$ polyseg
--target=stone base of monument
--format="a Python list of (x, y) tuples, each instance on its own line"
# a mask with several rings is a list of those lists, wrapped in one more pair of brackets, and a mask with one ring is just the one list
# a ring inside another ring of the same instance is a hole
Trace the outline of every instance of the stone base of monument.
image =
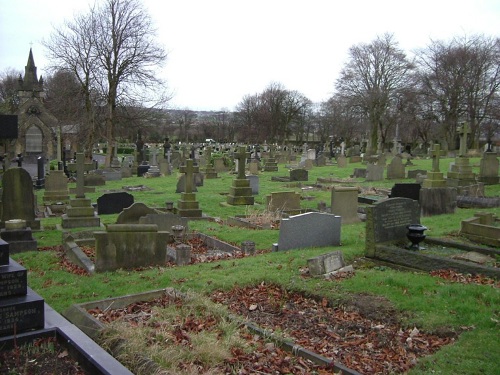
[(66, 213), (62, 215), (62, 227), (65, 228), (90, 227), (100, 227), (100, 218), (96, 215), (95, 210), (91, 203), (90, 199), (83, 198), (70, 199), (70, 204), (66, 208)]
[(430, 188), (420, 188), (420, 197), (419, 201), (421, 208), (421, 212), (423, 216), (428, 216), (444, 214), (454, 213), (457, 206), (457, 191), (455, 188), (443, 187), (434, 187)]
[[(175, 299), (186, 298), (186, 295), (172, 288), (168, 288), (152, 291), (84, 303), (80, 304), (76, 304), (67, 309), (63, 314), (68, 320), (76, 325), (91, 338), (97, 339), (106, 325), (87, 312), (92, 309), (98, 309), (105, 311), (112, 309), (122, 309), (132, 304), (139, 302), (146, 302), (161, 298), (167, 295)], [(341, 364), (309, 350), (290, 340), (281, 338), (277, 335), (269, 330), (263, 329), (259, 327), (251, 322), (242, 320), (242, 324), (246, 326), (250, 331), (272, 342), (279, 347), (288, 352), (292, 355), (307, 359), (318, 365), (328, 366), (334, 373), (341, 373), (345, 375), (360, 375), (359, 372), (350, 369)], [(149, 373), (159, 372), (158, 365), (146, 357), (143, 363), (147, 364)], [(117, 357), (120, 353), (120, 347), (124, 347), (124, 345), (118, 345), (114, 348), (111, 348), (112, 353)], [(190, 294), (189, 298), (196, 298), (194, 294)], [(235, 315), (230, 319), (239, 319)]]
[(199, 203), (196, 199), (196, 193), (181, 193), (181, 198), (177, 204), (177, 214), (182, 217), (195, 218), (202, 218), (202, 211), (199, 207)]
[(0, 230), (0, 237), (9, 244), (9, 253), (16, 253), (28, 251), (37, 251), (37, 241), (33, 238), (31, 228), (26, 226), (26, 221), (19, 219), (15, 219), (13, 220), (9, 220), (5, 222), (5, 228)]
[(246, 179), (234, 179), (228, 195), (226, 200), (228, 204), (233, 205), (254, 205), (254, 198), (252, 193), (252, 189), (250, 185), (250, 180)]

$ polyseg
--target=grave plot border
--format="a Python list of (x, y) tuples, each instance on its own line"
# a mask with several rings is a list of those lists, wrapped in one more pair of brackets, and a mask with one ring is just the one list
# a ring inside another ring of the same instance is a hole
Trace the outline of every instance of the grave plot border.
[[(458, 260), (444, 258), (437, 256), (426, 254), (422, 254), (417, 251), (412, 251), (404, 249), (395, 245), (385, 244), (376, 244), (373, 256), (369, 258), (381, 260), (388, 263), (425, 271), (430, 271), (442, 269), (451, 269), (461, 273), (480, 274), (484, 276), (500, 279), (500, 268), (491, 267)], [(421, 245), (429, 244), (440, 245), (446, 247), (453, 247), (461, 250), (478, 252), (488, 255), (495, 255), (500, 256), (500, 250), (477, 246), (473, 246), (440, 239), (427, 237)]]
[(45, 324), (46, 328), (39, 330), (31, 331), (8, 336), (0, 337), (0, 347), (2, 351), (9, 350), (20, 345), (32, 343), (35, 339), (42, 338), (55, 337), (58, 343), (67, 350), (71, 358), (77, 361), (84, 369), (88, 374), (103, 375), (112, 375), (116, 374), (131, 375), (133, 374), (110, 354), (101, 347), (80, 329), (66, 320), (58, 313), (45, 303)]
[[(169, 294), (175, 297), (186, 298), (185, 294), (169, 287), (168, 288), (156, 290), (135, 294), (72, 305), (63, 314), (66, 318), (78, 327), (91, 338), (96, 339), (99, 335), (101, 330), (106, 326), (86, 311), (97, 308), (105, 310), (112, 308), (122, 308), (132, 303), (142, 301), (150, 301), (165, 294)], [(236, 315), (231, 314), (232, 318), (241, 322), (251, 331), (266, 339), (271, 340), (281, 348), (293, 354), (302, 358), (307, 359), (318, 365), (329, 366), (336, 372), (340, 372), (343, 375), (361, 375), (360, 373), (332, 360), (322, 356), (300, 346), (291, 341), (282, 338), (259, 327), (251, 322), (247, 321)], [(157, 365), (148, 360), (148, 365), (153, 367)], [(112, 352), (115, 355), (119, 353)]]

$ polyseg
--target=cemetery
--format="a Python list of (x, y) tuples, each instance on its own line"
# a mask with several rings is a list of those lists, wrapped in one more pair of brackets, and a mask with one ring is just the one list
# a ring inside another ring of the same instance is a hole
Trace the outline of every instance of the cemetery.
[[(12, 242), (13, 251), (2, 254), (7, 275), (25, 268), (24, 282), (46, 307), (45, 323), (33, 328), (20, 322), (19, 336), (49, 330), (58, 340), (73, 329), (79, 336), (71, 342), (95, 341), (94, 354), (84, 353), (81, 362), (97, 373), (114, 373), (97, 362), (102, 354), (110, 366), (132, 373), (149, 373), (178, 364), (161, 364), (154, 357), (179, 355), (185, 358), (185, 371), (193, 370), (194, 363), (202, 363), (206, 371), (224, 372), (237, 364), (260, 371), (266, 368), (300, 368), (311, 373), (328, 369), (345, 374), (424, 372), (444, 365), (450, 352), (462, 360), (455, 366), (486, 369), (496, 365), (470, 360), (463, 353), (463, 347), (487, 345), (493, 358), (497, 315), (493, 310), (499, 299), (497, 234), (466, 237), (479, 231), (467, 229), (467, 224), (495, 228), (499, 207), (460, 208), (449, 202), (429, 213), (421, 208), (422, 190), (439, 189), (451, 200), (456, 186), (419, 187), (413, 178), (404, 177), (414, 170), (435, 172), (431, 179), (457, 160), (440, 156), (439, 167), (433, 157), (413, 159), (405, 174), (394, 173), (388, 178), (351, 177), (354, 170), (364, 168), (363, 161), (348, 162), (342, 168), (329, 161), (306, 169), (308, 177), (297, 183), (275, 178), (283, 175), (284, 162), (258, 173), (258, 194), (251, 194), (244, 151), (235, 147), (233, 156), (239, 161), (237, 171), (219, 168), (216, 178), (208, 178), (198, 187), (192, 175), (204, 171), (188, 159), (168, 174), (123, 177), (119, 180), (110, 179), (88, 191), (80, 178), (93, 172), (80, 165), (76, 180), (53, 182), (48, 170), (45, 189), (33, 189), (33, 199), (23, 202), (3, 185), (3, 197), (12, 197), (2, 211), (2, 240)], [(146, 330), (139, 334), (138, 327), (163, 327), (154, 334), (169, 338), (170, 345), (160, 354), (143, 350), (138, 338), (154, 335)], [(480, 189), (486, 199), (500, 196), (500, 185), (486, 184)], [(467, 177), (481, 169), (480, 157), (469, 158)], [(413, 244), (408, 228), (425, 229), (418, 244)], [(170, 305), (183, 306), (185, 315), (167, 311)], [(13, 339), (12, 327), (5, 325), (5, 343)], [(2, 283), (8, 291), (11, 276), (1, 276)], [(49, 209), (59, 201), (65, 206), (61, 211)], [(3, 302), (0, 314), (8, 315), (7, 302)], [(349, 329), (353, 326), (362, 327), (363, 335)], [(184, 175), (183, 187), (178, 193), (178, 180)], [(187, 344), (194, 353), (182, 353)], [(214, 345), (228, 352), (214, 352)], [(227, 340), (215, 344), (215, 336)], [(46, 323), (54, 315), (57, 323)], [(231, 332), (228, 336), (215, 332)]]

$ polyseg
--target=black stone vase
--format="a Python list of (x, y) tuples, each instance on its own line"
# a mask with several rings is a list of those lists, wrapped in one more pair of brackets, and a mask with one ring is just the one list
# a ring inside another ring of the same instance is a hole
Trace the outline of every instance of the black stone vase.
[(411, 250), (416, 251), (420, 250), (420, 246), (418, 245), (427, 237), (424, 233), (424, 231), (428, 229), (428, 228), (420, 224), (411, 224), (407, 226), (408, 231), (407, 236), (407, 238), (411, 241), (411, 245), (409, 245), (408, 249)]

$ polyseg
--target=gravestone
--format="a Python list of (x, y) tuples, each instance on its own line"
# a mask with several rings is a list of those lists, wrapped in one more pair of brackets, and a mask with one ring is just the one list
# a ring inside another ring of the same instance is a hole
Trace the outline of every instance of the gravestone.
[(396, 183), (391, 189), (390, 198), (396, 198), (398, 197), (403, 198), (407, 198), (419, 201), (421, 186), (419, 183)]
[(292, 191), (288, 192), (273, 192), (269, 195), (266, 196), (266, 204), (267, 210), (271, 212), (282, 211), (300, 211), (300, 194)]
[(224, 164), (224, 159), (220, 157), (216, 157), (218, 158), (214, 158), (214, 168), (216, 173), (218, 173), (223, 172), (227, 170), (226, 166)]
[(367, 217), (366, 222), (365, 256), (374, 257), (376, 252), (376, 245), (393, 242), (408, 242), (406, 235), (408, 231), (407, 226), (411, 224), (420, 224), (420, 207), (418, 201), (406, 198), (390, 198), (375, 203), (366, 208)]
[(254, 195), (258, 195), (259, 193), (259, 176), (257, 175), (247, 175), (246, 177), (249, 181), (253, 196)]
[(193, 159), (187, 159), (185, 165), (180, 167), (180, 172), (185, 174), (185, 184), (184, 191), (181, 195), (181, 198), (178, 202), (178, 214), (183, 217), (202, 217), (202, 212), (199, 208), (199, 204), (196, 200), (196, 194), (192, 191), (194, 191), (194, 173), (199, 173), (199, 167), (194, 165)]
[(45, 159), (42, 155), (37, 158), (37, 177), (36, 181), (35, 186), (36, 189), (40, 189), (44, 188), (45, 184)]
[(478, 180), (483, 183), (488, 185), (499, 184), (499, 162), (497, 158), (497, 154), (493, 152), (485, 152), (480, 162), (480, 169), (479, 176)]
[(349, 187), (335, 186), (332, 188), (331, 199), (331, 213), (335, 215), (340, 216), (343, 224), (349, 224), (361, 221), (357, 212), (358, 208), (358, 187)]
[[(193, 173), (192, 178), (193, 178), (192, 187), (192, 192), (197, 192), (197, 186), (203, 186), (203, 182), (204, 176), (202, 173)], [(176, 193), (183, 193), (186, 185), (185, 182), (186, 175), (182, 174), (179, 178), (177, 182), (176, 189)]]
[(258, 161), (254, 160), (252, 160), (248, 165), (249, 173), (252, 175), (258, 175), (259, 173), (259, 165)]
[(343, 168), (347, 167), (347, 158), (345, 156), (341, 155), (338, 157), (337, 158), (337, 165), (339, 168)]
[(70, 199), (67, 178), (63, 170), (53, 170), (46, 176), (45, 183), (45, 189), (43, 197), (43, 203), (46, 205), (51, 205), (62, 202), (68, 204)]
[(405, 177), (405, 166), (402, 161), (401, 157), (397, 156), (395, 156), (391, 161), (387, 167), (387, 179), (404, 179)]
[(40, 230), (40, 221), (36, 216), (35, 208), (36, 204), (35, 196), (33, 190), (33, 185), (31, 176), (25, 169), (17, 167), (8, 169), (4, 172), (2, 180), (3, 189), (2, 192), (2, 218), (0, 226), (5, 228), (5, 222), (10, 220), (17, 219), (25, 220), (27, 226), (34, 230)]
[(367, 169), (361, 168), (355, 168), (352, 175), (351, 174), (351, 178), (366, 178), (367, 174)]
[[(84, 177), (84, 186), (94, 187), (97, 186), (104, 186), (106, 183), (106, 179), (104, 175), (100, 173), (94, 172), (88, 172)], [(91, 192), (86, 189), (85, 190), (87, 192)]]
[(361, 163), (362, 161), (362, 157), (358, 155), (354, 155), (349, 158), (349, 163)]
[(204, 159), (206, 164), (205, 173), (205, 178), (210, 179), (214, 179), (218, 178), (217, 172), (213, 165), (212, 164), (211, 159), (212, 149), (210, 146), (205, 149), (205, 154), (203, 159)]
[(270, 151), (269, 156), (270, 157), (266, 158), (265, 163), (263, 169), (265, 171), (278, 171), (278, 166), (276, 160), (274, 156), (274, 147), (272, 144), (270, 147)]
[(384, 165), (376, 164), (369, 164), (367, 165), (366, 174), (366, 181), (382, 181), (383, 179), (384, 169)]
[(122, 212), (126, 208), (131, 206), (134, 202), (134, 196), (126, 192), (115, 192), (104, 194), (97, 199), (97, 212), (99, 215), (104, 214), (113, 214)]
[(85, 170), (90, 167), (84, 163), (84, 153), (76, 153), (76, 163), (71, 164), (70, 170), (74, 170), (77, 174), (76, 189), (76, 198), (70, 200), (69, 204), (66, 208), (66, 213), (62, 215), (62, 227), (65, 228), (88, 227), (100, 227), (100, 219), (96, 214), (90, 200), (85, 197), (84, 176)]
[(431, 216), (443, 214), (450, 214), (455, 213), (457, 206), (457, 189), (450, 187), (442, 187), (426, 188), (422, 187), (419, 196), (419, 200), (421, 207), (422, 216)]
[(254, 198), (252, 194), (252, 190), (250, 186), (250, 182), (245, 174), (245, 163), (248, 158), (250, 154), (246, 152), (246, 147), (240, 146), (237, 155), (236, 153), (234, 158), (238, 160), (238, 173), (237, 178), (233, 179), (231, 188), (229, 193), (227, 197), (227, 204), (234, 205), (254, 205)]
[(134, 269), (139, 267), (152, 266), (161, 266), (166, 263), (167, 245), (170, 235), (168, 232), (158, 231), (158, 226), (153, 224), (108, 224), (105, 231), (98, 231), (94, 232), (96, 246), (95, 263), (95, 268), (96, 272), (100, 272), (113, 271), (119, 269)]
[(334, 246), (340, 246), (341, 232), (341, 217), (326, 213), (310, 212), (293, 216), (281, 220), (278, 243), (273, 245), (274, 250), (283, 251), (294, 249), (300, 249), (313, 247)]
[(301, 181), (308, 181), (308, 171), (305, 169), (291, 169), (289, 173), (289, 180), (290, 182)]
[(122, 212), (117, 216), (116, 224), (139, 224), (140, 218), (149, 214), (161, 214), (161, 212), (155, 209), (148, 207), (144, 203), (140, 202), (136, 202), (127, 208), (124, 208)]
[(307, 260), (308, 267), (310, 275), (315, 276), (327, 275), (335, 271), (342, 269), (345, 265), (343, 255), (341, 251), (335, 251), (327, 254), (323, 254)]
[(0, 239), (0, 336), (12, 336), (36, 329), (43, 329), (45, 325), (45, 306), (43, 298), (41, 297), (28, 287), (27, 280), (27, 273), (26, 269), (10, 258), (10, 245), (5, 241)]

